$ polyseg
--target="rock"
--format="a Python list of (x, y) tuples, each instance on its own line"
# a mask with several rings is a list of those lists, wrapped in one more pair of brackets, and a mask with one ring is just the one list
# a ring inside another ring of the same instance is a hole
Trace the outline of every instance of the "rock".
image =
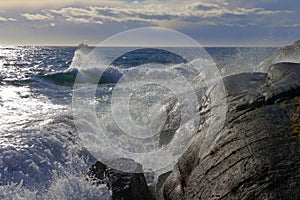
[(160, 196), (166, 199), (278, 199), (300, 199), (300, 114), (300, 65), (293, 63), (278, 63), (270, 67), (267, 73), (246, 73), (225, 77), (224, 82), (227, 91), (228, 112), (224, 128), (219, 132), (220, 138), (208, 154), (200, 158), (199, 151), (203, 141), (203, 137), (200, 133), (180, 159), (172, 172), (165, 181), (160, 191)]
[[(102, 163), (98, 161), (93, 165), (92, 165), (88, 173), (88, 175), (92, 178), (97, 178), (98, 180), (99, 181), (104, 182), (104, 180), (107, 176), (106, 174), (108, 169), (107, 166)], [(111, 189), (111, 186), (110, 187)]]
[[(88, 175), (94, 179), (96, 178), (99, 184), (106, 183), (108, 187), (112, 190), (112, 199), (115, 200), (150, 200), (154, 199), (148, 188), (147, 183), (145, 179), (144, 174), (140, 173), (129, 173), (121, 172), (117, 170), (113, 169), (98, 161), (90, 168)], [(142, 167), (139, 164), (138, 167)]]
[(256, 69), (256, 71), (262, 72), (266, 72), (270, 66), (277, 63), (284, 62), (300, 63), (300, 40), (297, 41), (293, 43), (295, 44), (281, 48), (274, 54), (270, 56), (260, 63), (259, 65)]
[(163, 194), (160, 192), (163, 185), (166, 180), (170, 175), (173, 172), (171, 171), (164, 173), (159, 176), (157, 181), (156, 188), (156, 199), (163, 199)]
[(181, 115), (180, 110), (180, 105), (176, 99), (171, 99), (164, 105), (167, 113), (167, 118), (164, 126), (159, 136), (159, 146), (161, 147), (167, 145), (173, 138), (177, 130), (180, 126)]
[(299, 75), (300, 73), (300, 64), (294, 63), (278, 63), (273, 65), (269, 68), (268, 75), (268, 84), (270, 89), (266, 89), (266, 91), (264, 91), (265, 101), (268, 103), (273, 103), (276, 99), (277, 101), (286, 97), (300, 95), (300, 79)]
[[(183, 194), (184, 199), (212, 199), (216, 198), (231, 199), (299, 199), (298, 189), (300, 185), (299, 178), (300, 169), (298, 163), (300, 159), (300, 152), (299, 143), (290, 130), (291, 125), (290, 123), (289, 114), (286, 109), (278, 105), (272, 105), (251, 111), (241, 116), (227, 126), (223, 131), (222, 136), (217, 144), (210, 154), (200, 161), (185, 181), (184, 193)], [(294, 105), (294, 103), (288, 106), (290, 110)]]

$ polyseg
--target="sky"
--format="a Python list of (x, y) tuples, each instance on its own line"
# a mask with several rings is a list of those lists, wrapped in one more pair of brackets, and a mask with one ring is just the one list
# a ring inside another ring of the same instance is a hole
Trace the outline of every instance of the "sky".
[(151, 27), (169, 28), (183, 33), (191, 37), (204, 46), (281, 46), (293, 43), (296, 40), (300, 39), (300, 1), (296, 0), (188, 0), (142, 0), (138, 1), (128, 0), (50, 0), (0, 0), (0, 45), (38, 45), (73, 46), (85, 41), (90, 45), (96, 45), (107, 38), (120, 32), (136, 28)]

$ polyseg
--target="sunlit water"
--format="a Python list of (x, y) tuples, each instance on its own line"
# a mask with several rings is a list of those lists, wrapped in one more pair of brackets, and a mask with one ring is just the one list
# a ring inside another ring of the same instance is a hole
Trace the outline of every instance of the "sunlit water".
[[(70, 68), (76, 68), (76, 62), (80, 62), (80, 53), (74, 55), (76, 48), (70, 47), (13, 47), (0, 47), (0, 182), (0, 199), (39, 199), (54, 198), (61, 199), (73, 197), (79, 199), (84, 196), (89, 196), (89, 199), (110, 199), (110, 193), (105, 186), (97, 187), (86, 181), (84, 175), (95, 160), (81, 145), (74, 126), (71, 109), (72, 93), (72, 81), (74, 81), (72, 74), (66, 72)], [(226, 75), (241, 72), (251, 71), (259, 62), (277, 49), (271, 48), (207, 48), (209, 52), (220, 68), (221, 74)], [(107, 112), (109, 114), (98, 116), (104, 123), (109, 124), (110, 117), (107, 107), (114, 83), (98, 85), (95, 101), (90, 102), (96, 105), (97, 109), (103, 113)], [(107, 77), (111, 79), (118, 79), (125, 70), (144, 63), (142, 59), (130, 59), (130, 54), (121, 58), (114, 63), (115, 67)], [(146, 124), (148, 119), (140, 113), (132, 113), (137, 123)], [(148, 58), (154, 51), (149, 51), (140, 55), (136, 51), (132, 57)], [(165, 62), (176, 64), (176, 60), (170, 58)], [(107, 49), (113, 55), (114, 49)]]

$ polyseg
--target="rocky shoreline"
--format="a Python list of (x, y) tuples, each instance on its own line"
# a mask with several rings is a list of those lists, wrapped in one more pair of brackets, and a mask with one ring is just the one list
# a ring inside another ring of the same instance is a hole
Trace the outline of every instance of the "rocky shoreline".
[[(127, 177), (127, 184), (122, 185), (123, 189), (118, 188), (118, 196), (114, 195), (114, 186), (112, 186), (113, 199), (185, 199), (189, 200), (196, 199), (300, 199), (299, 189), (300, 185), (300, 64), (289, 62), (281, 62), (281, 58), (290, 54), (294, 58), (292, 61), (297, 62), (296, 58), (300, 59), (299, 51), (300, 43), (296, 41), (294, 45), (280, 49), (277, 53), (261, 63), (259, 72), (244, 73), (228, 76), (223, 79), (226, 89), (228, 110), (225, 124), (220, 133), (220, 137), (212, 150), (205, 157), (199, 157), (199, 150), (203, 141), (201, 137), (196, 137), (188, 149), (179, 160), (173, 171), (162, 175), (158, 178), (157, 190), (154, 198), (150, 193), (143, 174), (129, 175), (114, 171), (113, 173), (120, 178), (109, 178), (117, 183)], [(93, 175), (97, 174), (94, 167), (90, 170)], [(127, 194), (122, 197), (122, 191)], [(137, 190), (131, 189), (135, 187), (140, 188)], [(108, 169), (104, 167), (102, 171)], [(96, 168), (100, 169), (99, 164)]]
[[(199, 160), (197, 151), (188, 151), (179, 161), (174, 170), (163, 185), (160, 191), (160, 197), (166, 199), (299, 199), (300, 195), (298, 191), (300, 187), (300, 134), (299, 130), (300, 122), (300, 64), (290, 63), (279, 63), (271, 66), (266, 74), (240, 74), (226, 77), (224, 81), (228, 96), (228, 110), (227, 119), (220, 138), (212, 151), (205, 157)], [(244, 86), (237, 83), (244, 81), (253, 80), (253, 75), (257, 80), (246, 92)], [(200, 140), (194, 142), (190, 148), (195, 148), (201, 144)]]

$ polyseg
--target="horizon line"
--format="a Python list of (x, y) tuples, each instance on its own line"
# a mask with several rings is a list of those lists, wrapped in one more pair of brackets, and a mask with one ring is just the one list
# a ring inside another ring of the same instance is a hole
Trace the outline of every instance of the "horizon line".
[[(166, 46), (160, 45), (140, 45), (142, 46), (136, 45), (101, 45), (103, 46), (95, 45), (90, 45), (86, 46), (89, 48), (102, 47), (116, 47), (114, 48), (123, 47), (140, 47), (157, 48), (162, 47), (167, 48), (165, 47), (182, 48), (200, 48), (198, 47), (214, 48), (233, 47), (242, 47), (257, 48), (261, 47), (262, 48), (267, 47), (272, 48), (276, 48), (286, 46), (286, 45), (243, 45), (205, 45), (195, 46), (175, 45), (164, 45)], [(23, 45), (12, 45), (0, 44), (0, 46), (1, 48), (6, 47), (12, 47), (10, 46), (17, 47), (17, 46), (24, 47), (77, 47), (81, 48), (77, 45), (71, 45), (62, 44), (64, 45), (50, 44), (44, 44), (46, 45), (39, 44), (27, 45), (29, 44)]]

